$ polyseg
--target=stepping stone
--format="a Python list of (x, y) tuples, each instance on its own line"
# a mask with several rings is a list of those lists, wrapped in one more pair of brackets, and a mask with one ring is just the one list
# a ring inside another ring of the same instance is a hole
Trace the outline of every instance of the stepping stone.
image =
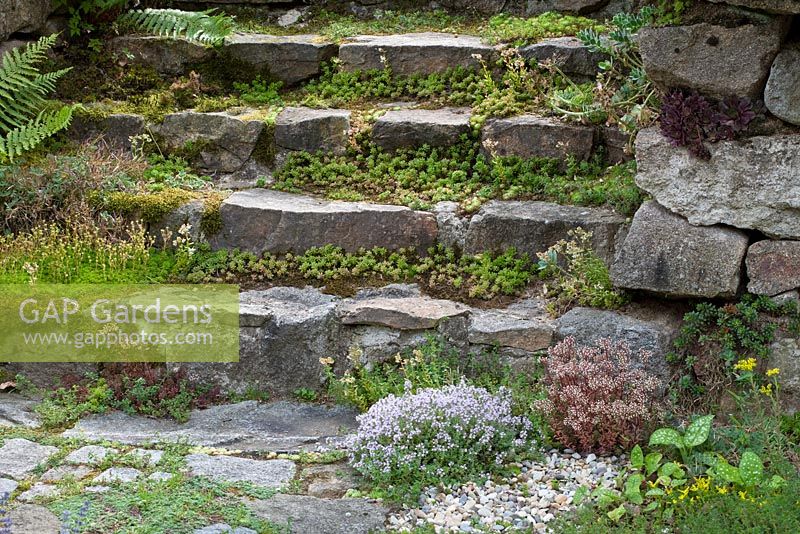
[(97, 465), (103, 462), (107, 456), (118, 454), (119, 450), (95, 445), (88, 445), (78, 449), (69, 454), (65, 459), (66, 463), (92, 465)]
[(402, 330), (423, 330), (435, 328), (443, 320), (449, 318), (468, 315), (470, 309), (466, 306), (452, 301), (422, 297), (411, 297), (407, 298), (377, 298), (347, 301), (338, 307), (337, 312), (343, 324), (350, 325), (377, 325)]
[(137, 444), (159, 442), (184, 442), (194, 445), (229, 448), (252, 451), (276, 451), (299, 450), (326, 443), (327, 438), (340, 435), (343, 429), (356, 428), (355, 411), (341, 406), (332, 407), (284, 401), (263, 404), (256, 401), (246, 401), (241, 403), (211, 406), (207, 409), (192, 411), (189, 421), (183, 424), (170, 420), (128, 415), (122, 412), (114, 412), (92, 416), (81, 420), (71, 429), (64, 431), (63, 436), (99, 441), (106, 440), (129, 444)]
[(389, 111), (378, 118), (372, 128), (371, 136), (374, 143), (386, 150), (395, 150), (401, 148), (412, 148), (427, 145), (436, 147), (453, 145), (458, 142), (461, 135), (471, 132), (470, 121), (471, 113), (469, 108), (445, 108), (436, 110), (417, 109)]
[(527, 61), (535, 60), (539, 63), (550, 61), (564, 74), (578, 83), (594, 80), (598, 72), (598, 63), (606, 57), (601, 53), (593, 52), (576, 37), (547, 38), (534, 44), (523, 47), (519, 50), (521, 56)]
[(0, 395), (0, 427), (8, 427), (21, 426), (29, 428), (38, 428), (40, 425), (39, 415), (34, 412), (34, 408), (38, 403), (38, 401), (24, 398), (16, 394), (9, 394), (5, 393)]
[(220, 209), (222, 229), (212, 240), (213, 249), (236, 248), (258, 254), (271, 253), (302, 252), (310, 248), (331, 245), (343, 248), (346, 252), (354, 252), (361, 248), (383, 247), (388, 249), (413, 248), (423, 254), (436, 240), (437, 232), (436, 217), (430, 213), (412, 210), (406, 207), (358, 202), (329, 201), (307, 196), (262, 189), (235, 192), (223, 202)]
[(162, 481), (167, 481), (173, 478), (174, 474), (166, 472), (158, 471), (154, 472), (147, 477), (148, 480), (157, 481), (161, 482)]
[(11, 521), (14, 534), (58, 534), (62, 532), (60, 519), (44, 506), (27, 504), (23, 504), (15, 507), (8, 513), (8, 517)]
[(91, 468), (84, 466), (71, 466), (61, 465), (63, 466), (54, 467), (47, 471), (41, 476), (40, 481), (48, 483), (57, 482), (67, 478), (71, 478), (75, 480), (80, 480), (84, 478), (93, 471)]
[(129, 483), (134, 481), (139, 478), (142, 474), (138, 469), (122, 467), (117, 467), (113, 468), (109, 468), (93, 479), (93, 482), (98, 483), (112, 483), (116, 482), (121, 483)]
[(260, 34), (234, 34), (226, 39), (222, 52), (224, 59), (230, 58), (251, 66), (257, 71), (267, 74), (270, 79), (282, 81), (286, 85), (293, 85), (319, 75), (321, 71), (321, 63), (329, 60), (336, 55), (338, 48), (334, 43), (323, 40), (319, 35), (297, 35), (279, 36)]
[(257, 516), (281, 526), (291, 524), (291, 534), (366, 534), (383, 531), (385, 519), (389, 510), (381, 505), (358, 499), (322, 499), (306, 496), (278, 494), (269, 499), (246, 503)]
[(40, 483), (36, 483), (29, 489), (19, 494), (16, 499), (21, 502), (31, 502), (39, 498), (45, 498), (57, 495), (59, 493), (59, 489), (54, 485)]
[(248, 482), (261, 487), (278, 489), (286, 485), (294, 476), (296, 469), (295, 464), (288, 460), (259, 460), (229, 456), (215, 456), (204, 454), (192, 454), (185, 457), (188, 468), (193, 476), (204, 476), (215, 480), (229, 483), (242, 482)]
[(346, 494), (348, 490), (357, 486), (355, 471), (350, 467), (345, 464), (328, 464), (310, 465), (302, 470), (300, 477), (303, 481), (308, 483), (307, 492), (311, 497), (326, 498), (339, 498)]
[(100, 494), (105, 493), (111, 490), (111, 487), (103, 485), (94, 485), (90, 486), (84, 486), (83, 491), (87, 493)]
[(501, 310), (491, 310), (473, 309), (470, 314), (468, 341), (473, 344), (497, 345), (529, 352), (534, 352), (546, 349), (551, 346), (555, 329), (555, 325), (545, 309), (542, 302), (535, 299), (531, 299), (540, 305), (526, 308), (508, 308)]
[(610, 270), (611, 279), (615, 286), (626, 289), (639, 290), (670, 297), (730, 298), (737, 294), (742, 276), (742, 266), (749, 240), (747, 233), (731, 228), (720, 226), (692, 226), (686, 219), (669, 211), (652, 200), (642, 205), (636, 213), (626, 238)]
[(253, 155), (262, 152), (256, 148), (268, 146), (272, 141), (265, 135), (266, 127), (264, 120), (253, 118), (244, 110), (239, 114), (232, 112), (202, 113), (193, 111), (184, 111), (167, 115), (161, 124), (153, 127), (157, 134), (163, 138), (166, 147), (170, 149), (181, 149), (189, 142), (198, 144), (200, 148), (198, 160), (191, 162), (204, 169), (224, 173), (233, 173), (243, 168)]
[(797, 170), (800, 166), (800, 134), (755, 136), (742, 141), (723, 141), (706, 145), (711, 155), (709, 161), (701, 160), (691, 155), (686, 148), (674, 148), (656, 127), (639, 131), (636, 140), (636, 155), (637, 165), (636, 184), (651, 195), (659, 204), (684, 217), (693, 225), (725, 224), (736, 228), (757, 230), (774, 238), (800, 239), (800, 187), (797, 180)]
[(550, 158), (562, 161), (562, 167), (566, 167), (565, 157), (572, 156), (579, 160), (587, 160), (591, 155), (594, 144), (595, 131), (593, 127), (562, 122), (556, 119), (527, 114), (513, 117), (488, 120), (483, 128), (481, 141), (483, 150), (492, 157), (517, 156), (521, 158)]
[(560, 205), (551, 203), (531, 201), (491, 201), (483, 206), (470, 220), (465, 241), (465, 253), (470, 254), (489, 252), (500, 253), (513, 246), (519, 254), (526, 254), (535, 262), (537, 253), (545, 251), (560, 240), (568, 238), (568, 231), (580, 228), (592, 232), (592, 246), (596, 254), (608, 264), (613, 260), (616, 246), (626, 219), (610, 210)]
[(14, 480), (6, 478), (0, 478), (0, 495), (5, 494), (10, 494), (18, 487), (19, 483)]
[(388, 66), (394, 75), (404, 75), (441, 73), (459, 66), (474, 69), (481, 68), (480, 62), (473, 56), (479, 55), (490, 65), (496, 56), (495, 48), (485, 44), (478, 37), (428, 32), (378, 36), (357, 36), (340, 45), (339, 58), (343, 69), (353, 71), (381, 70)]
[(163, 456), (164, 452), (160, 450), (140, 449), (134, 449), (125, 455), (125, 456), (133, 459), (137, 461), (142, 461), (147, 463), (151, 467), (152, 467), (158, 464)]
[(257, 534), (257, 531), (244, 527), (233, 528), (226, 524), (222, 523), (218, 523), (206, 527), (194, 530), (193, 534)]
[(342, 154), (347, 148), (350, 125), (350, 111), (337, 109), (317, 109), (301, 107), (287, 107), (276, 117), (274, 130), (275, 144), (278, 149), (293, 151), (303, 151), (313, 153), (320, 151)]
[(7, 477), (19, 480), (26, 477), (41, 464), (58, 452), (58, 447), (46, 446), (24, 439), (14, 438), (12, 439), (6, 439), (2, 447), (0, 447), (0, 476)]

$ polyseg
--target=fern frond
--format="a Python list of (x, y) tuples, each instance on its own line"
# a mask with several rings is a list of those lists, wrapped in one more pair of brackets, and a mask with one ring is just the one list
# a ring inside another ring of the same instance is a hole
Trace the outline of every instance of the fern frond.
[(143, 10), (133, 10), (121, 16), (118, 21), (121, 25), (130, 27), (146, 33), (175, 39), (180, 38), (206, 45), (220, 45), (233, 30), (233, 19), (223, 14), (216, 14), (214, 9), (201, 12), (190, 12), (173, 9), (145, 9)]
[(0, 138), (0, 162), (7, 161), (13, 162), (16, 157), (34, 148), (47, 138), (60, 131), (67, 128), (71, 123), (75, 106), (64, 106), (55, 111), (41, 111), (38, 116), (22, 126), (9, 131)]
[(46, 52), (54, 43), (57, 35), (52, 35), (22, 48), (16, 48), (3, 55), (0, 65), (0, 134), (22, 127), (38, 114), (45, 104), (45, 96), (54, 90), (57, 80), (71, 69), (69, 68), (41, 75), (36, 66), (46, 58)]

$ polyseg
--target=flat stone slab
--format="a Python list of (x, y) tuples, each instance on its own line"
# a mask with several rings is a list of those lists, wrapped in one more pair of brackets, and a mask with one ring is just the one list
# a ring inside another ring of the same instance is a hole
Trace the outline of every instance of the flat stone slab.
[(674, 147), (655, 129), (646, 129), (639, 133), (636, 140), (637, 173), (635, 178), (637, 185), (652, 195), (658, 203), (687, 218), (692, 225), (726, 224), (738, 228), (758, 230), (774, 238), (800, 239), (800, 182), (797, 178), (797, 170), (800, 166), (800, 135), (758, 136), (739, 141), (725, 141), (706, 145), (712, 157), (707, 162), (692, 156), (687, 149)]
[(3, 493), (9, 494), (13, 492), (17, 488), (19, 484), (17, 481), (10, 479), (4, 478), (0, 478), (0, 494), (5, 494)]
[(18, 426), (22, 426), (30, 428), (38, 428), (40, 425), (39, 415), (35, 413), (34, 409), (38, 401), (25, 398), (15, 394), (0, 394), (0, 426), (7, 427)]
[(562, 160), (568, 156), (573, 156), (579, 160), (587, 160), (593, 151), (595, 132), (593, 127), (565, 123), (555, 119), (528, 114), (506, 118), (494, 119), (487, 121), (481, 132), (481, 141), (483, 150), (492, 157), (515, 156), (523, 158), (548, 158)]
[(183, 111), (167, 115), (161, 124), (152, 128), (163, 138), (168, 149), (182, 149), (188, 142), (197, 143), (200, 147), (198, 161), (191, 162), (207, 170), (225, 173), (232, 173), (238, 171), (250, 160), (257, 148), (268, 144), (272, 141), (265, 134), (266, 126), (263, 120), (252, 118), (245, 112), (238, 114), (231, 112), (202, 113), (194, 111)]
[(274, 130), (275, 144), (278, 149), (293, 151), (303, 151), (313, 153), (320, 151), (331, 152), (339, 154), (344, 153), (347, 145), (350, 126), (350, 111), (339, 109), (320, 109), (301, 107), (286, 107), (276, 117)]
[(227, 524), (223, 523), (217, 523), (209, 526), (194, 530), (192, 534), (257, 534), (257, 532), (251, 529), (244, 527), (238, 527), (234, 528)]
[(45, 507), (37, 505), (24, 504), (15, 507), (9, 511), (8, 516), (13, 526), (13, 534), (58, 534), (62, 532), (61, 527), (61, 522), (55, 514)]
[(473, 309), (470, 314), (468, 337), (469, 342), (475, 344), (497, 345), (532, 352), (543, 350), (551, 346), (555, 331), (554, 322), (545, 309), (542, 301), (531, 299), (527, 306), (521, 305), (499, 310), (491, 310)]
[(35, 442), (19, 438), (5, 439), (3, 446), (0, 449), (0, 476), (13, 478), (19, 480), (26, 477), (41, 464), (59, 451), (57, 447), (41, 445)]
[(532, 260), (536, 260), (536, 254), (545, 251), (560, 240), (568, 238), (568, 231), (580, 228), (592, 232), (592, 247), (599, 257), (608, 263), (612, 261), (619, 236), (626, 219), (612, 211), (603, 209), (560, 205), (551, 203), (531, 201), (491, 201), (484, 205), (470, 220), (465, 241), (465, 253), (472, 254), (487, 252), (501, 253), (512, 246), (521, 254), (527, 254)]
[(437, 228), (435, 215), (399, 206), (354, 202), (329, 201), (306, 196), (262, 189), (235, 192), (221, 204), (222, 229), (214, 238), (211, 245), (215, 248), (237, 248), (259, 254), (266, 252), (281, 253), (302, 251), (331, 244), (353, 253), (360, 248), (384, 247), (390, 249), (413, 248), (423, 253), (436, 242)]
[(169, 420), (127, 415), (119, 411), (88, 417), (78, 422), (75, 427), (64, 432), (63, 436), (94, 440), (106, 440), (129, 444), (136, 444), (161, 441), (170, 442), (184, 441), (190, 444), (254, 451), (284, 451), (297, 450), (325, 443), (327, 438), (340, 435), (342, 429), (352, 429), (356, 427), (355, 412), (342, 406), (330, 407), (285, 401), (263, 404), (253, 401), (214, 406), (204, 410), (193, 410), (188, 423), (182, 424)]
[(214, 55), (214, 49), (182, 39), (174, 39), (152, 36), (134, 36), (130, 35), (115, 37), (111, 43), (112, 50), (132, 63), (140, 64), (149, 66), (161, 74), (172, 76), (178, 76), (186, 73), (191, 66), (211, 59)]
[(650, 78), (662, 88), (683, 87), (694, 88), (704, 94), (717, 97), (731, 96), (745, 96), (756, 99), (760, 97), (772, 62), (779, 50), (784, 32), (778, 22), (760, 25), (746, 25), (730, 28), (703, 23), (689, 26), (644, 27), (640, 30), (637, 38), (645, 70)]
[(339, 56), (342, 68), (351, 71), (381, 70), (388, 66), (395, 75), (406, 75), (440, 73), (460, 66), (475, 69), (480, 68), (480, 63), (473, 55), (479, 55), (490, 65), (496, 54), (495, 48), (485, 44), (477, 37), (439, 33), (427, 32), (378, 36), (361, 36), (355, 37), (340, 45)]
[(91, 481), (97, 484), (122, 483), (129, 483), (134, 481), (141, 477), (142, 472), (135, 468), (119, 467), (115, 467), (105, 470)]
[(367, 534), (383, 531), (385, 519), (389, 510), (382, 505), (359, 499), (321, 499), (307, 496), (278, 494), (269, 499), (246, 503), (256, 515), (282, 526), (291, 524), (291, 534)]
[(192, 454), (185, 457), (188, 468), (193, 476), (204, 476), (212, 479), (229, 483), (248, 482), (261, 487), (278, 489), (284, 486), (294, 477), (296, 470), (295, 464), (288, 460), (259, 460), (229, 456), (198, 454)]
[(69, 478), (76, 480), (80, 480), (86, 477), (92, 472), (91, 468), (84, 466), (74, 466), (62, 465), (50, 469), (43, 474), (40, 479), (41, 482), (50, 483), (54, 483)]
[(408, 297), (406, 298), (375, 298), (351, 301), (347, 301), (338, 307), (337, 312), (341, 319), (343, 324), (352, 325), (377, 325), (402, 330), (422, 330), (434, 328), (444, 319), (460, 316), (466, 316), (469, 312), (469, 308), (461, 304), (452, 301), (422, 297)]
[(103, 462), (107, 456), (119, 453), (118, 449), (109, 448), (95, 445), (88, 445), (78, 449), (69, 454), (65, 459), (66, 463), (92, 465), (97, 465)]
[(576, 37), (557, 37), (544, 39), (536, 43), (523, 47), (519, 50), (520, 54), (526, 61), (535, 60), (539, 63), (549, 61), (566, 75), (576, 81), (582, 82), (594, 79), (598, 72), (598, 63), (606, 57), (600, 52), (593, 52)]
[(41, 483), (37, 482), (27, 490), (19, 494), (15, 499), (21, 502), (32, 502), (38, 499), (52, 497), (58, 495), (60, 492), (58, 487), (54, 485)]
[(336, 55), (338, 48), (334, 43), (323, 40), (319, 35), (297, 35), (279, 36), (260, 34), (235, 34), (226, 38), (222, 51), (223, 57), (234, 59), (251, 66), (256, 70), (267, 73), (270, 78), (281, 81), (288, 85), (293, 85), (321, 74), (321, 63), (330, 59)]
[(627, 236), (610, 270), (612, 281), (618, 287), (645, 291), (670, 297), (734, 297), (738, 291), (741, 280), (742, 263), (749, 241), (747, 234), (734, 229), (720, 226), (706, 227), (693, 226), (683, 218), (673, 213), (651, 200), (642, 205), (635, 215)]
[(134, 449), (125, 455), (126, 458), (131, 458), (137, 461), (145, 462), (148, 465), (152, 467), (158, 464), (163, 456), (164, 452), (160, 450), (140, 449)]
[(749, 279), (748, 291), (755, 294), (774, 296), (800, 287), (800, 241), (779, 241), (763, 240), (755, 243), (749, 247), (746, 259), (747, 274)]
[(170, 480), (174, 478), (174, 474), (167, 472), (157, 471), (150, 474), (147, 478), (148, 480), (162, 482)]
[(468, 134), (471, 129), (470, 124), (471, 110), (467, 108), (444, 108), (434, 110), (412, 109), (389, 111), (378, 118), (372, 128), (371, 134), (373, 142), (386, 150), (395, 150), (401, 148), (412, 148), (424, 145), (436, 147), (453, 145), (458, 142), (461, 135)]

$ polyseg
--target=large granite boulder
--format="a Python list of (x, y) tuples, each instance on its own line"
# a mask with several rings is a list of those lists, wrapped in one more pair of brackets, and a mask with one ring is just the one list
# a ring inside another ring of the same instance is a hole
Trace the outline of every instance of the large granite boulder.
[(338, 299), (312, 288), (276, 287), (268, 290), (243, 292), (240, 296), (240, 361), (235, 363), (216, 363), (186, 364), (187, 376), (192, 381), (217, 385), (224, 391), (245, 392), (249, 387), (277, 394), (289, 394), (299, 387), (315, 387), (321, 385), (323, 368), (318, 359), (334, 354), (338, 345), (338, 327), (335, 316), (335, 308)]
[(726, 224), (738, 228), (758, 230), (772, 237), (795, 239), (800, 238), (800, 183), (797, 179), (797, 170), (800, 166), (800, 135), (759, 136), (740, 141), (726, 141), (707, 145), (711, 155), (710, 160), (704, 161), (692, 156), (685, 148), (674, 148), (655, 128), (640, 131), (636, 141), (637, 185), (652, 195), (660, 204), (685, 217), (694, 225)]
[(131, 138), (142, 134), (146, 132), (146, 123), (144, 117), (140, 115), (123, 113), (116, 113), (100, 118), (78, 113), (74, 117), (69, 129), (69, 135), (80, 142), (95, 141), (100, 138), (111, 147), (131, 151)]
[(436, 217), (431, 213), (412, 210), (406, 207), (356, 202), (328, 201), (307, 196), (260, 189), (236, 192), (223, 202), (220, 209), (223, 229), (211, 240), (214, 248), (237, 248), (259, 254), (266, 252), (302, 252), (313, 247), (320, 247), (330, 244), (354, 253), (360, 248), (384, 247), (389, 249), (414, 248), (423, 254), (436, 242), (437, 230)]
[(711, 2), (728, 4), (778, 14), (800, 14), (800, 3), (796, 0), (710, 0)]
[(386, 150), (395, 150), (401, 148), (412, 148), (424, 145), (435, 146), (447, 146), (457, 143), (461, 135), (470, 133), (470, 108), (444, 108), (433, 110), (415, 109), (390, 111), (378, 118), (373, 126), (371, 134), (373, 142)]
[(605, 209), (565, 206), (545, 202), (525, 201), (491, 201), (483, 206), (470, 220), (465, 242), (465, 253), (472, 254), (487, 252), (500, 252), (514, 246), (520, 254), (525, 253), (534, 260), (537, 253), (543, 252), (560, 240), (568, 238), (568, 231), (580, 228), (592, 232), (592, 246), (599, 257), (608, 263), (613, 259), (616, 246), (624, 227), (625, 219), (613, 212)]
[(744, 232), (720, 226), (706, 227), (693, 226), (683, 218), (652, 201), (642, 205), (635, 215), (627, 236), (612, 266), (611, 277), (614, 284), (621, 288), (645, 291), (669, 297), (733, 297), (738, 291), (741, 280), (741, 267), (748, 243), (748, 237)]
[(785, 30), (782, 21), (776, 21), (768, 24), (758, 25), (747, 25), (731, 28), (703, 23), (689, 26), (648, 27), (639, 31), (638, 40), (645, 69), (649, 77), (662, 88), (687, 87), (708, 95), (719, 97), (731, 95), (760, 98), (772, 63), (779, 50)]
[(763, 295), (775, 296), (800, 287), (800, 241), (781, 241), (764, 240), (755, 243), (749, 247), (746, 259), (747, 273), (749, 278), (748, 289), (751, 293)]
[(646, 365), (647, 370), (667, 381), (670, 375), (669, 366), (665, 357), (673, 348), (672, 344), (679, 332), (680, 324), (679, 316), (666, 312), (655, 318), (643, 319), (626, 315), (619, 312), (586, 308), (574, 308), (559, 318), (556, 323), (557, 339), (563, 339), (569, 336), (574, 337), (579, 345), (592, 345), (602, 338), (609, 338), (615, 341), (624, 341), (629, 347), (634, 358), (643, 350), (652, 354)]
[(518, 350), (530, 354), (546, 349), (551, 345), (555, 331), (554, 322), (546, 310), (545, 302), (534, 298), (522, 300), (503, 309), (473, 309), (470, 314), (470, 319), (468, 329), (468, 342), (474, 345), (485, 345)]
[(259, 34), (236, 34), (226, 39), (222, 52), (224, 58), (231, 58), (241, 63), (252, 66), (256, 71), (268, 74), (271, 79), (281, 81), (286, 85), (293, 85), (319, 75), (321, 71), (321, 63), (335, 56), (338, 48), (334, 43), (326, 41), (315, 35), (299, 35), (279, 36)]
[(203, 113), (192, 111), (185, 111), (167, 115), (162, 124), (155, 127), (155, 131), (163, 141), (166, 147), (172, 150), (186, 150), (188, 145), (198, 150), (198, 161), (192, 162), (205, 170), (226, 173), (233, 173), (243, 168), (254, 153), (258, 154), (257, 148), (268, 147), (271, 141), (266, 134), (267, 129), (264, 121), (257, 118), (251, 118), (243, 112), (241, 115), (226, 112), (212, 113)]
[(563, 161), (568, 156), (573, 156), (579, 160), (585, 160), (590, 157), (594, 144), (595, 128), (574, 124), (568, 124), (552, 118), (545, 118), (533, 115), (523, 115), (514, 117), (489, 120), (483, 128), (481, 141), (483, 150), (491, 156), (517, 156), (523, 158), (531, 158), (536, 157), (557, 159)]
[(459, 66), (476, 69), (480, 68), (480, 62), (473, 56), (478, 55), (488, 62), (496, 55), (494, 47), (484, 44), (479, 37), (441, 33), (412, 33), (406, 34), (379, 36), (357, 36), (340, 45), (339, 54), (342, 68), (351, 71), (381, 70), (388, 66), (394, 75), (404, 75), (440, 73)]
[(795, 43), (790, 45), (786, 45), (777, 56), (772, 66), (765, 90), (764, 98), (765, 104), (771, 113), (783, 120), (800, 126), (800, 43)]
[(47, 16), (52, 12), (51, 0), (0, 0), (0, 41), (4, 41), (12, 34), (17, 32), (30, 33), (34, 32), (44, 26)]
[(314, 152), (321, 151), (339, 153), (343, 153), (347, 146), (350, 123), (350, 112), (346, 110), (334, 109), (316, 109), (301, 107), (287, 107), (277, 116), (275, 124), (275, 143), (277, 148), (281, 150)]

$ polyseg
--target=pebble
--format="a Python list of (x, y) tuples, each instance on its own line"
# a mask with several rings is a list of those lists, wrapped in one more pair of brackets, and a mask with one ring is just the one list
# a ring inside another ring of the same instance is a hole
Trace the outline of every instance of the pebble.
[(488, 480), (482, 484), (470, 483), (443, 492), (440, 488), (430, 488), (424, 491), (417, 508), (399, 510), (389, 517), (388, 530), (406, 532), (431, 524), (436, 534), (469, 533), (489, 533), (546, 532), (548, 523), (552, 522), (558, 514), (574, 509), (572, 502), (576, 490), (584, 484), (592, 489), (599, 486), (613, 487), (615, 478), (624, 464), (624, 458), (611, 457), (599, 458), (594, 454), (583, 456), (572, 450), (552, 450), (544, 452), (542, 462), (528, 461), (512, 465), (518, 474), (505, 479)]

